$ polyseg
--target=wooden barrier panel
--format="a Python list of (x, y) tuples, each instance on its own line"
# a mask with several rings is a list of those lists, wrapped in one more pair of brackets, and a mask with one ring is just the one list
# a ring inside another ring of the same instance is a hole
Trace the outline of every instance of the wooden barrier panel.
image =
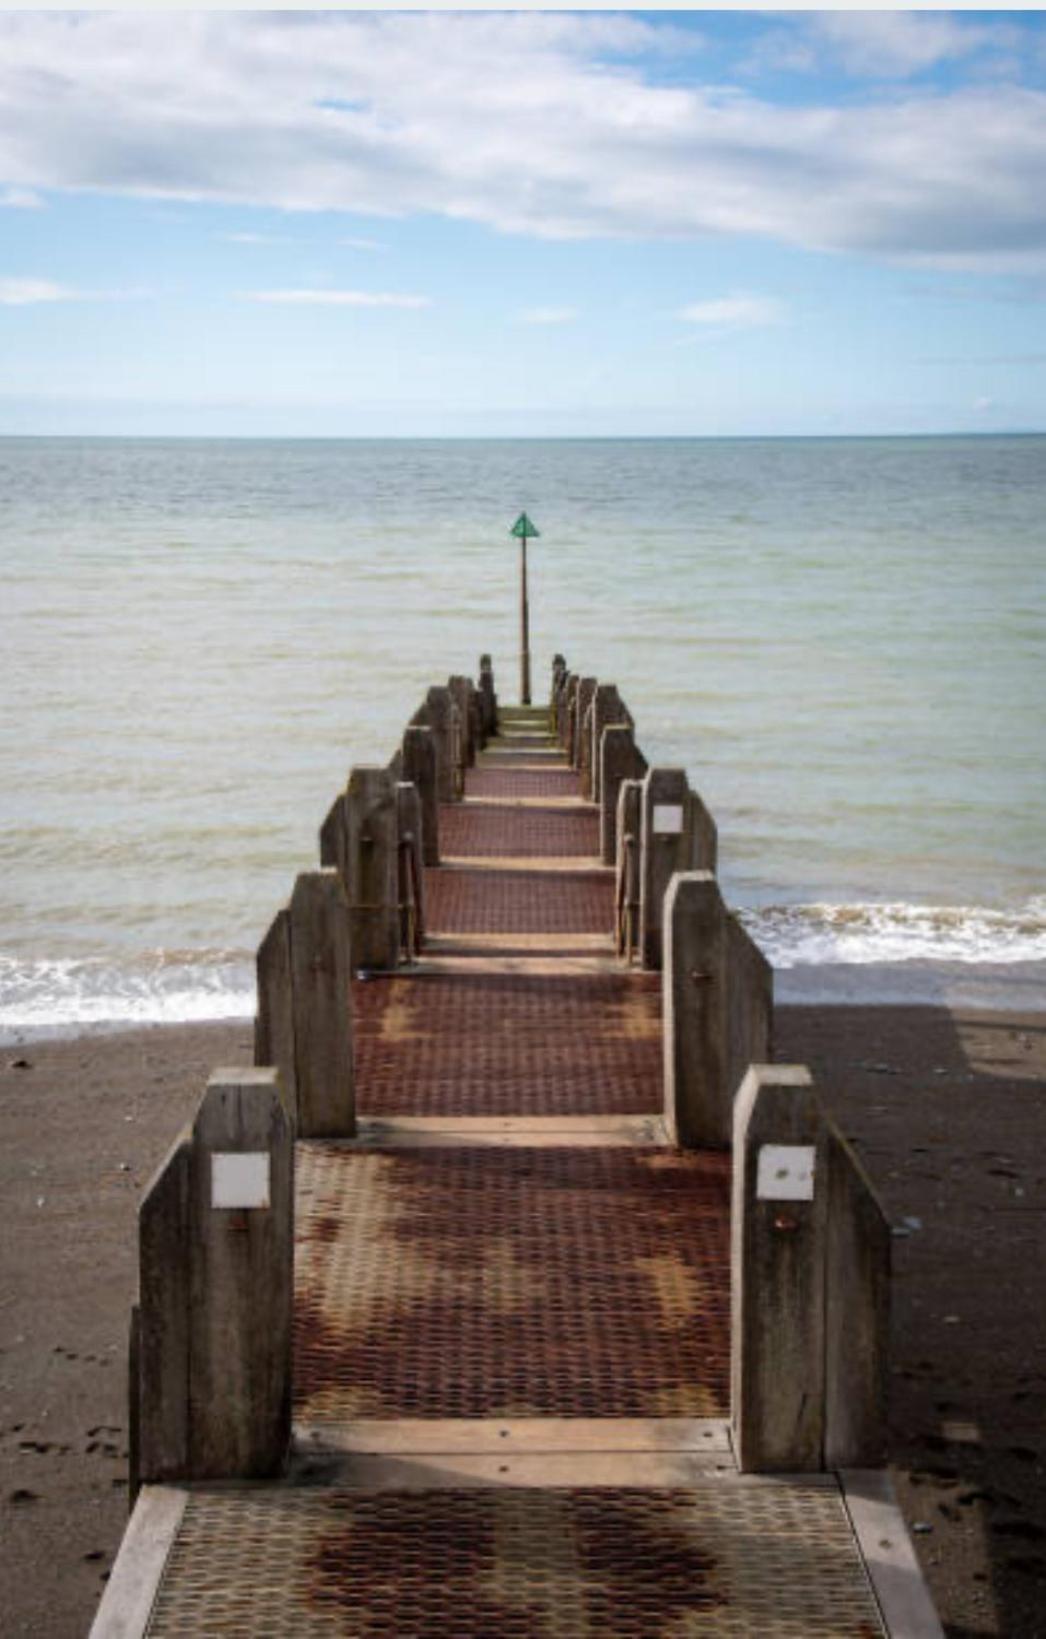
[(655, 970), (661, 968), (663, 900), (672, 876), (676, 871), (716, 870), (716, 829), (709, 813), (695, 793), (691, 793), (684, 769), (649, 768), (643, 782), (640, 858), (640, 945), (642, 966)]
[(607, 725), (603, 732), (600, 750), (600, 826), (601, 860), (604, 865), (613, 866), (617, 859), (617, 819), (619, 794), (622, 782), (626, 780), (641, 780), (647, 771), (647, 761), (635, 744), (633, 728), (625, 722)]
[(738, 1463), (743, 1472), (787, 1472), (867, 1466), (884, 1460), (891, 1235), (869, 1180), (817, 1099), (805, 1066), (751, 1066), (735, 1102), (732, 1219), (731, 1417)]
[(288, 909), (279, 911), (257, 953), (257, 1007), (254, 1051), (255, 1065), (277, 1067), (288, 1117), (301, 1138), (354, 1136), (355, 1126), (351, 985), (350, 914), (339, 870), (323, 869), (298, 875)]
[(665, 1122), (671, 1141), (683, 1148), (729, 1148), (733, 1134), (733, 1100), (749, 1064), (769, 1062), (772, 1057), (773, 972), (770, 964), (723, 902), (716, 879), (709, 871), (675, 873), (665, 896), (663, 937), (664, 959), (663, 1016)]
[(407, 727), (403, 736), (402, 778), (416, 786), (420, 802), (422, 857), (425, 865), (434, 866), (439, 865), (439, 803), (437, 757), (435, 739), (432, 729), (428, 725), (412, 724)]
[(189, 1131), (181, 1135), (146, 1192), (139, 1210), (139, 1292), (135, 1375), (129, 1387), (137, 1466), (131, 1485), (177, 1480), (263, 1478), (281, 1471), (290, 1439), (293, 1260), (293, 1138), (273, 1068), (215, 1070)]

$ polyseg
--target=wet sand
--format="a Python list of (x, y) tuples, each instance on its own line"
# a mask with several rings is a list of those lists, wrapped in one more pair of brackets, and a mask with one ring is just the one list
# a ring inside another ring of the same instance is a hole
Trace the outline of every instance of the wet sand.
[[(952, 1013), (940, 1008), (786, 1008), (777, 1012), (777, 1058), (807, 1062), (843, 1128), (856, 1142), (896, 1227), (891, 1422), (894, 1480), (942, 1618), (954, 1639), (1046, 1639), (1046, 1141), (1046, 1015)], [(213, 1066), (250, 1062), (252, 1032), (247, 1024), (167, 1028), (0, 1050), (4, 1142), (0, 1167), (0, 1603), (4, 1634), (76, 1639), (86, 1634), (126, 1520), (125, 1331), (135, 1283), (135, 1211), (143, 1188), (194, 1105)]]

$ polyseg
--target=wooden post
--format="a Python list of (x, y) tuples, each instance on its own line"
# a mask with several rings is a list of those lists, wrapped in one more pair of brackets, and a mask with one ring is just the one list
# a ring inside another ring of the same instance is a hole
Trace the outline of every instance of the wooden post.
[(578, 767), (582, 799), (591, 801), (593, 793), (592, 762), (594, 703), (594, 696), (585, 712), (580, 735)]
[(484, 734), (486, 738), (492, 737), (497, 731), (497, 702), (491, 658), (489, 654), (480, 655), (478, 685), (481, 703)]
[(346, 796), (348, 876), (352, 958), (356, 968), (390, 970), (398, 966), (399, 926), (397, 884), (398, 838), (395, 785), (385, 768), (358, 765), (351, 770)]
[(147, 1190), (139, 1210), (139, 1293), (135, 1379), (131, 1381), (132, 1421), (137, 1430), (138, 1484), (178, 1480), (265, 1478), (281, 1472), (290, 1438), (293, 1265), (293, 1141), (273, 1069), (228, 1069), (213, 1072), (190, 1131), (180, 1137)]
[(556, 730), (558, 739), (566, 754), (568, 763), (572, 763), (574, 709), (577, 691), (580, 681), (576, 674), (568, 673), (565, 677), (557, 700), (557, 719)]
[(570, 756), (572, 766), (576, 769), (580, 769), (582, 760), (582, 744), (585, 721), (598, 680), (593, 677), (579, 679), (573, 710), (573, 726)]
[(428, 690), (425, 702), (411, 722), (425, 724), (432, 729), (436, 747), (439, 802), (449, 803), (455, 800), (455, 769), (452, 722), (453, 700), (449, 689), (445, 686), (433, 686)]
[(716, 861), (716, 827), (703, 803), (689, 789), (686, 772), (682, 769), (650, 768), (643, 782), (640, 877), (642, 966), (659, 970), (662, 960), (662, 920), (664, 896), (672, 875), (679, 870), (714, 870)]
[(603, 732), (600, 754), (600, 823), (601, 857), (603, 865), (613, 866), (617, 859), (617, 816), (620, 787), (624, 780), (641, 780), (647, 771), (647, 761), (635, 744), (633, 730), (626, 722), (607, 725)]
[(772, 1057), (772, 968), (724, 903), (715, 878), (709, 871), (675, 873), (665, 895), (663, 1018), (665, 1122), (671, 1141), (684, 1148), (729, 1148), (733, 1133), (733, 1101), (750, 1064), (769, 1062)]
[(746, 1472), (865, 1467), (884, 1462), (891, 1241), (885, 1216), (861, 1164), (818, 1102), (805, 1066), (751, 1066), (735, 1103), (732, 1221), (731, 1416), (739, 1467)]
[(408, 726), (403, 736), (403, 778), (411, 782), (417, 789), (421, 806), (421, 834), (423, 863), (429, 866), (437, 866), (439, 862), (439, 804), (436, 744), (433, 730), (426, 725), (414, 724)]
[(458, 711), (461, 737), (460, 741), (459, 760), (463, 782), (464, 771), (475, 764), (476, 748), (473, 737), (473, 717), (471, 702), (474, 690), (471, 680), (463, 676), (451, 676), (448, 681), (448, 687)]
[(257, 953), (257, 1012), (255, 1024), (255, 1065), (277, 1067), (288, 1117), (301, 1138), (354, 1136), (355, 1118), (349, 908), (340, 871), (330, 868), (298, 875), (288, 909), (279, 911)]
[(588, 757), (589, 777), (589, 798), (599, 804), (601, 797), (601, 760), (602, 736), (607, 726), (624, 720), (626, 715), (625, 708), (620, 698), (616, 685), (599, 683), (593, 695), (591, 710), (591, 733)]
[(731, 1419), (739, 1466), (743, 1472), (786, 1472), (820, 1470), (823, 1464), (825, 1380), (825, 1296), (824, 1265), (827, 1207), (824, 1173), (827, 1139), (824, 1117), (805, 1066), (752, 1066), (740, 1088), (735, 1107), (732, 1221)]
[(615, 902), (616, 906), (617, 952), (629, 961), (640, 942), (640, 873), (642, 782), (623, 778), (619, 786), (616, 828), (617, 841)]
[(398, 890), (400, 955), (411, 962), (420, 951), (424, 942), (425, 924), (424, 879), (422, 833), (423, 827), (421, 801), (417, 788), (411, 782), (399, 782), (396, 788), (396, 800), (398, 843)]

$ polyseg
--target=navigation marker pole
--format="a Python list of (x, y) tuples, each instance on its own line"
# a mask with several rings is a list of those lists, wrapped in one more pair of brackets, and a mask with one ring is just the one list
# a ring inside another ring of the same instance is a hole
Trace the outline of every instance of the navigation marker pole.
[(521, 631), (520, 664), (520, 687), (521, 705), (531, 705), (529, 631), (529, 613), (527, 583), (527, 538), (538, 538), (539, 532), (524, 510), (511, 528), (510, 534), (520, 540), (521, 552), (521, 578), (520, 601)]

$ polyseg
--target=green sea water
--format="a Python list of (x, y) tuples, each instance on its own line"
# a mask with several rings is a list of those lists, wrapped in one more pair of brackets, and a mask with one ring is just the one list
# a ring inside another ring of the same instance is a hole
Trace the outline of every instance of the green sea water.
[(443, 441), (0, 440), (0, 610), (4, 712), (0, 741), (0, 1031), (250, 1012), (253, 950), (298, 871), (316, 863), (316, 828), (353, 762), (387, 760), (424, 689), (491, 652), (502, 697), (518, 698), (517, 548), (507, 531), (524, 506), (542, 531), (529, 550), (534, 679), (543, 692), (556, 649), (578, 670), (619, 684), (649, 761), (685, 765), (720, 825), (722, 882), (788, 983), (827, 995), (858, 972), (862, 997), (923, 998), (948, 970), (993, 981), (995, 997), (1046, 1006), (1046, 772), (1046, 438), (849, 440)]

